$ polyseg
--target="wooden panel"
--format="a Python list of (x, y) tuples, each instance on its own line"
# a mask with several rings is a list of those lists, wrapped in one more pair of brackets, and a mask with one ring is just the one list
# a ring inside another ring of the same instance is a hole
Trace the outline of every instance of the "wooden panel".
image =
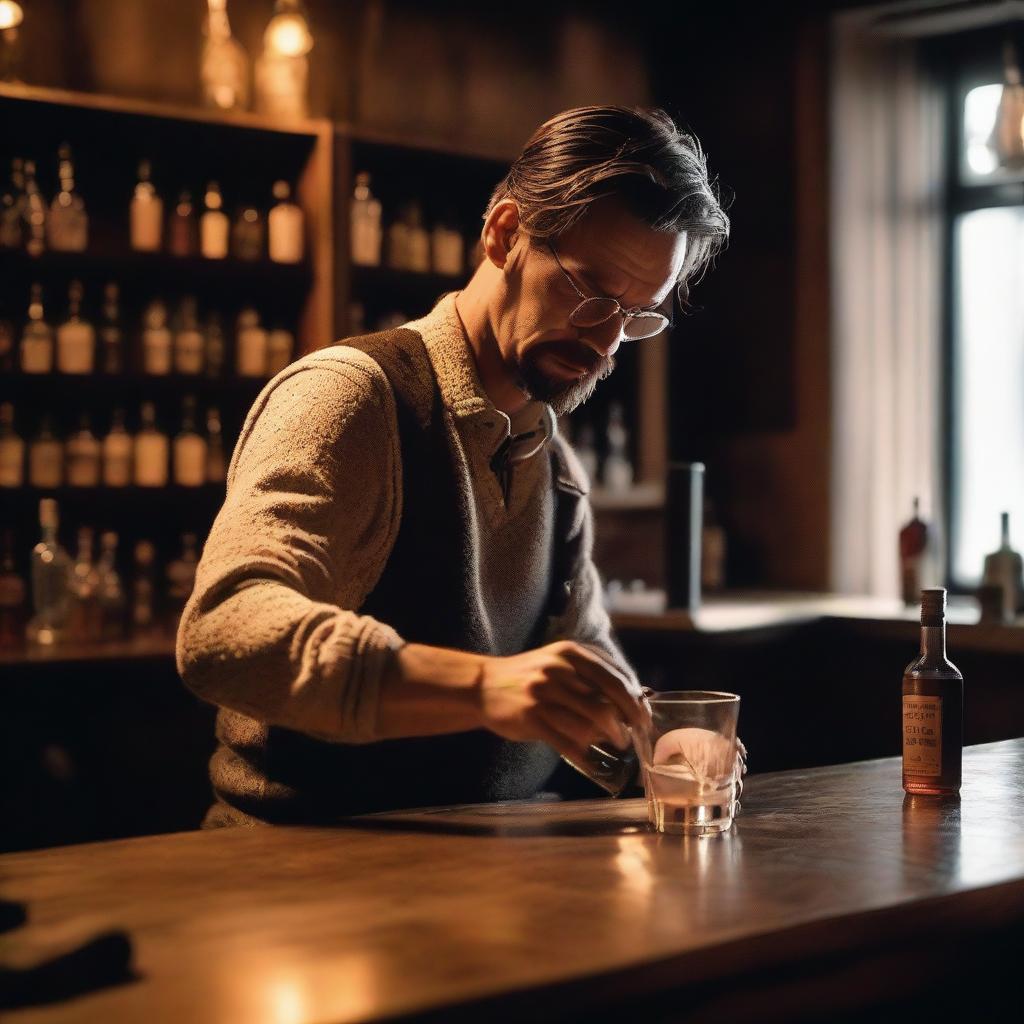
[(3, 966), (24, 968), (105, 929), (123, 929), (131, 942), (134, 979), (65, 1004), (10, 1013), (10, 1022), (114, 1021), (374, 1021), (433, 1011), (438, 1020), (573, 1019), (630, 1019), (661, 996), (661, 1022), (685, 1005), (688, 1020), (807, 1020), (940, 986), (947, 1007), (965, 994), (988, 1009), (1008, 979), (994, 973), (1006, 963), (982, 957), (959, 987), (951, 964), (965, 965), (971, 945), (995, 929), (1020, 928), (1024, 915), (1024, 739), (966, 751), (962, 803), (903, 798), (898, 759), (751, 778), (736, 828), (715, 840), (688, 841), (649, 833), (642, 800), (504, 804), (354, 819), (338, 829), (266, 827), (164, 836), (0, 857), (3, 898), (28, 904), (29, 923), (5, 939)]

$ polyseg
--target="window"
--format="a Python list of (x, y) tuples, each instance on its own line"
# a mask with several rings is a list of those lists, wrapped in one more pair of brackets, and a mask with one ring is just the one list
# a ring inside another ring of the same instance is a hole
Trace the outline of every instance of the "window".
[(979, 584), (984, 556), (1000, 546), (1000, 512), (1010, 512), (1011, 541), (1018, 550), (1024, 547), (1024, 168), (1011, 170), (1001, 167), (989, 143), (1002, 91), (1002, 72), (995, 49), (993, 65), (960, 72), (951, 93), (952, 136), (949, 199), (950, 266), (947, 311), (949, 358), (947, 463), (949, 486), (950, 559), (949, 577), (952, 588), (974, 588)]

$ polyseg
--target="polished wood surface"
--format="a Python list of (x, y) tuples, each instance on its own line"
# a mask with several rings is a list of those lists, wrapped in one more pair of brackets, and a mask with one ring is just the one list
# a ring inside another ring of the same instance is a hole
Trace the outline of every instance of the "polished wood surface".
[(938, 934), (966, 951), (977, 934), (1024, 923), (1024, 739), (966, 749), (962, 801), (905, 800), (898, 758), (755, 777), (748, 781), (742, 814), (731, 834), (699, 841), (648, 832), (642, 801), (510, 804), (369, 816), (335, 829), (261, 827), (152, 837), (0, 856), (0, 896), (27, 904), (29, 923), (2, 936), (2, 966), (24, 968), (109, 928), (124, 928), (131, 940), (136, 979), (64, 1003), (9, 1012), (10, 1022), (61, 1021), (231, 1022), (372, 1021), (432, 1011), (439, 1020), (545, 1019), (579, 1012), (597, 1020), (616, 1001), (675, 991), (697, 1019), (765, 1019), (765, 1002), (730, 1001), (744, 978), (780, 971), (801, 977), (790, 1013), (777, 990), (771, 1004), (783, 1019), (799, 1019), (809, 1000), (831, 998), (821, 979), (840, 957), (853, 973), (842, 998), (870, 998), (873, 985), (893, 986), (893, 972), (870, 966), (889, 955), (918, 981), (942, 965), (923, 955)]

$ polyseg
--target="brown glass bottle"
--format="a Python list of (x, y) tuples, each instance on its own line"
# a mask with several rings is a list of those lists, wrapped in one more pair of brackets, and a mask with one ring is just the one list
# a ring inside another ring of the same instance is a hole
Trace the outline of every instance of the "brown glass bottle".
[(921, 629), (921, 654), (905, 669), (902, 688), (903, 759), (903, 787), (907, 793), (939, 795), (958, 793), (961, 785), (961, 766), (963, 739), (963, 676), (946, 657), (945, 630), (946, 589), (936, 588), (922, 590)]

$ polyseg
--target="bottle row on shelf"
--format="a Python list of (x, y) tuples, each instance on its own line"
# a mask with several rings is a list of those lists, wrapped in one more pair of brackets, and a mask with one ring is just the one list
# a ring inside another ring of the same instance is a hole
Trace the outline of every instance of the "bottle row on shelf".
[(94, 528), (83, 525), (77, 529), (77, 554), (73, 561), (58, 539), (59, 514), (56, 500), (41, 499), (39, 515), (41, 538), (30, 555), (30, 588), (17, 569), (14, 532), (5, 530), (2, 560), (0, 567), (0, 650), (13, 651), (25, 646), (53, 648), (73, 643), (84, 645), (140, 637), (173, 636), (182, 610), (193, 589), (198, 558), (198, 538), (189, 532), (181, 537), (181, 555), (167, 563), (161, 574), (157, 562), (157, 548), (151, 540), (141, 539), (134, 544), (131, 573), (127, 580), (119, 567), (117, 532), (101, 531), (97, 560)]
[[(980, 606), (980, 621), (986, 623), (1012, 623), (1024, 610), (1024, 557), (1010, 543), (1010, 511), (1002, 511), (1000, 515), (1000, 547), (984, 556), (980, 582), (975, 593)], [(920, 498), (914, 497), (912, 518), (901, 527), (898, 536), (902, 597), (908, 608), (915, 604), (922, 590), (927, 589), (940, 577), (938, 535), (934, 526), (921, 517)]]
[[(268, 257), (273, 262), (292, 264), (301, 262), (304, 256), (304, 219), (302, 209), (291, 200), (291, 188), (286, 180), (274, 181), (271, 191), (274, 202), (266, 213), (255, 205), (239, 205), (232, 221), (224, 211), (224, 199), (217, 181), (207, 182), (200, 211), (188, 190), (182, 190), (165, 217), (164, 201), (153, 183), (150, 160), (139, 164), (138, 182), (128, 204), (128, 245), (138, 252), (165, 252), (173, 256), (254, 261)], [(85, 252), (89, 243), (89, 217), (84, 198), (76, 189), (70, 145), (64, 143), (58, 149), (59, 190), (48, 204), (39, 188), (34, 160), (12, 159), (9, 185), (0, 196), (0, 248), (23, 249), (36, 258), (48, 249), (64, 252)]]
[[(55, 370), (67, 374), (120, 373), (135, 363), (144, 374), (165, 375), (173, 373), (222, 377), (227, 356), (220, 313), (211, 310), (201, 324), (195, 296), (185, 295), (180, 300), (173, 320), (169, 320), (167, 304), (160, 298), (154, 298), (145, 308), (138, 331), (126, 331), (121, 318), (119, 288), (115, 282), (106, 284), (99, 329), (83, 314), (84, 288), (76, 279), (69, 287), (67, 318), (55, 329), (46, 319), (41, 284), (31, 285), (27, 318), (18, 338), (14, 323), (0, 317), (0, 370), (11, 372), (16, 366), (27, 374), (47, 374)], [(271, 377), (290, 363), (296, 346), (293, 332), (282, 327), (264, 328), (254, 307), (244, 307), (236, 317), (235, 372), (242, 377)], [(128, 350), (133, 338), (138, 337), (137, 354)]]
[(196, 398), (184, 396), (180, 431), (172, 439), (157, 426), (155, 403), (146, 401), (141, 404), (140, 429), (133, 435), (127, 429), (124, 409), (113, 410), (109, 432), (101, 439), (94, 434), (90, 414), (82, 413), (79, 430), (63, 440), (56, 435), (51, 415), (44, 414), (37, 434), (27, 444), (15, 429), (13, 404), (0, 402), (0, 488), (18, 488), (27, 483), (36, 488), (75, 487), (164, 487), (171, 483), (189, 488), (223, 483), (226, 477), (226, 454), (219, 409), (211, 407), (206, 410), (206, 435), (198, 431)]
[(607, 421), (604, 427), (605, 453), (602, 460), (596, 446), (596, 433), (593, 424), (586, 419), (573, 429), (573, 440), (576, 453), (591, 482), (595, 484), (599, 481), (608, 492), (621, 494), (630, 491), (634, 482), (634, 468), (629, 455), (629, 432), (626, 425), (624, 408), (621, 402), (610, 402)]
[(350, 246), (352, 262), (357, 265), (375, 267), (384, 265), (393, 269), (458, 276), (466, 272), (466, 246), (462, 231), (451, 213), (439, 218), (428, 230), (420, 202), (412, 199), (400, 206), (384, 230), (382, 203), (370, 191), (370, 173), (363, 171), (356, 175), (356, 184), (350, 207)]

